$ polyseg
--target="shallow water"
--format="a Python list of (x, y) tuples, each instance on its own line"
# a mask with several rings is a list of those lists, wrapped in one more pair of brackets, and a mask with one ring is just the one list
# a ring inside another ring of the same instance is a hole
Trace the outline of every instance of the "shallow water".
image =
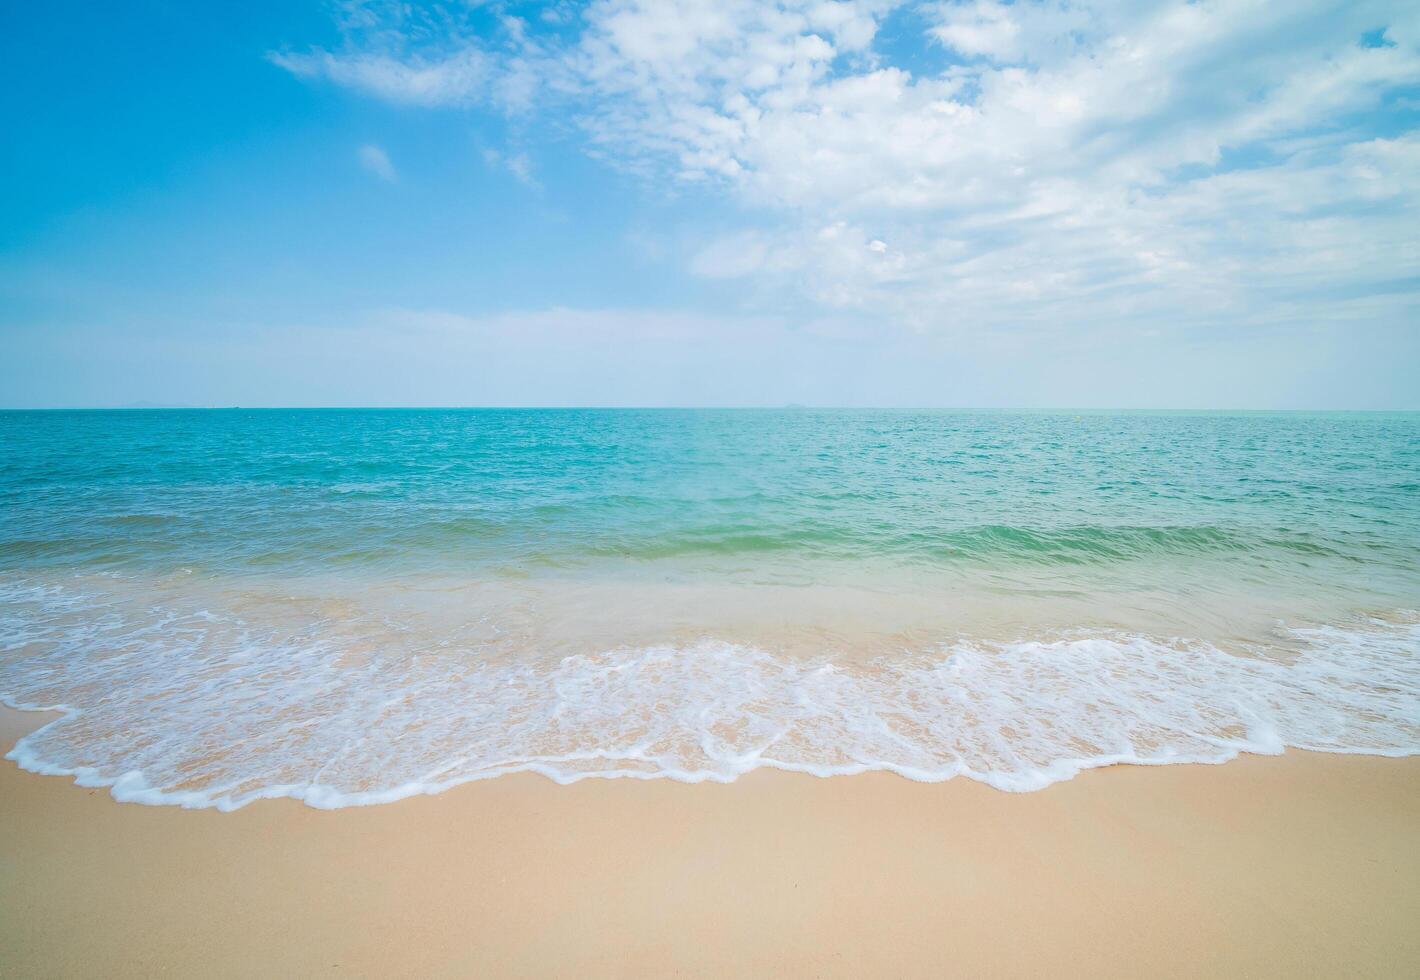
[(1007, 789), (1032, 789), (1110, 761), (1212, 761), (1285, 746), (1404, 755), (1420, 746), (1420, 415), (782, 411), (257, 411), (0, 413), (0, 696), (13, 705), (68, 707), (67, 717), (26, 739), (13, 754), (27, 767), (111, 787), (119, 799), (228, 807), (279, 794), (326, 807), (383, 800), (527, 768), (564, 780), (602, 774), (726, 780), (762, 764), (827, 774), (885, 767), (922, 780), (964, 775)]

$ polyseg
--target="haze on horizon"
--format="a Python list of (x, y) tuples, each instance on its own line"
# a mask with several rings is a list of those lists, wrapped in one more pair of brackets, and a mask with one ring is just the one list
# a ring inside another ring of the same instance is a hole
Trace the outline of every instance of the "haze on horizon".
[(0, 123), (0, 407), (179, 405), (720, 405), (1420, 409), (1420, 5), (1386, 0), (1266, 2), (778, 0), (406, 3), (366, 0), (183, 7), (145, 0), (119, 8), (59, 0), (0, 12)]

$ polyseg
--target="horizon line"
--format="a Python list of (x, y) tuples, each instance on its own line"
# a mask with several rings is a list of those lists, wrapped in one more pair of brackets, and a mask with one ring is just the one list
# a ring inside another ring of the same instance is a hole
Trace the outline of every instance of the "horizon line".
[(0, 412), (185, 412), (276, 411), (891, 411), (1119, 413), (1131, 412), (1284, 413), (1418, 414), (1420, 408), (1338, 408), (1304, 407), (1266, 408), (1176, 406), (1137, 407), (1113, 406), (1063, 406), (901, 405), (848, 405), (782, 403), (734, 405), (584, 405), (570, 404), (522, 405), (518, 404), (376, 405), (341, 404), (319, 405), (158, 405), (140, 404), (97, 406), (0, 406)]

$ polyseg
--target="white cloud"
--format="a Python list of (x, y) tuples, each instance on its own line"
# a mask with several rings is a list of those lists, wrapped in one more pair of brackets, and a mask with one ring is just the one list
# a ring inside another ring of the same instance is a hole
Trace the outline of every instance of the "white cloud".
[(938, 8), (939, 23), (929, 31), (938, 40), (966, 55), (981, 55), (998, 60), (1010, 60), (1020, 56), (1020, 26), (1013, 17), (1009, 6), (992, 0), (976, 0), (976, 3), (944, 5)]
[[(1420, 218), (1420, 176), (1410, 135), (1379, 141), (1349, 128), (1348, 115), (1375, 108), (1383, 94), (1420, 82), (1417, 17), (1387, 3), (1066, 4), (977, 2), (934, 6), (932, 35), (961, 55), (988, 59), (920, 75), (880, 62), (832, 71), (825, 51), (774, 74), (750, 70), (747, 53), (764, 49), (752, 18), (728, 36), (689, 17), (680, 29), (711, 38), (708, 48), (628, 20), (640, 9), (618, 4), (614, 28), (591, 15), (599, 71), (586, 74), (617, 100), (589, 124), (606, 145), (664, 160), (681, 179), (715, 179), (759, 217), (779, 215), (778, 229), (731, 233), (706, 245), (691, 261), (698, 274), (764, 281), (769, 296), (797, 286), (825, 305), (857, 308), (933, 328), (1138, 320), (1255, 322), (1298, 310), (1288, 291), (1306, 290), (1310, 318), (1327, 289), (1343, 293), (1420, 275), (1411, 228)], [(1358, 36), (1386, 22), (1395, 48), (1362, 48)], [(787, 36), (810, 28), (781, 10), (779, 51), (794, 50)], [(1228, 152), (1253, 157), (1244, 168), (1218, 167)], [(1355, 306), (1339, 302), (1321, 315), (1351, 317)], [(637, 38), (637, 45), (606, 43), (611, 36)], [(1366, 185), (1354, 180), (1357, 168), (1374, 176)]]
[(402, 60), (385, 54), (336, 55), (322, 50), (306, 54), (274, 53), (268, 56), (273, 63), (303, 78), (322, 79), (396, 103), (429, 106), (470, 104), (484, 97), (491, 83), (492, 70), (486, 55), (474, 49), (464, 49), (439, 58)]
[[(586, 8), (574, 40), (541, 39), (519, 27), (497, 42), (455, 34), (421, 46), (407, 30), (396, 44), (273, 59), (284, 67), (404, 103), (551, 105), (583, 127), (592, 153), (637, 173), (719, 187), (754, 222), (694, 249), (689, 267), (704, 277), (744, 279), (775, 298), (796, 289), (817, 303), (883, 314), (922, 327), (1129, 322), (1258, 324), (1293, 315), (1342, 321), (1359, 315), (1355, 295), (1374, 295), (1365, 315), (1405, 315), (1415, 298), (1390, 284), (1420, 277), (1414, 229), (1420, 221), (1420, 171), (1414, 127), (1378, 134), (1366, 114), (1420, 84), (1420, 7), (1386, 0), (1227, 0), (1138, 3), (1121, 0), (970, 0), (914, 6), (941, 63), (908, 69), (876, 35), (894, 0), (680, 0), (598, 0)], [(1388, 46), (1364, 47), (1360, 36), (1383, 26)], [(518, 176), (512, 157), (498, 161)]]
[(536, 176), (532, 159), (524, 152), (505, 153), (491, 148), (485, 148), (481, 153), (486, 166), (494, 170), (504, 171), (526, 187), (537, 189), (542, 186)]
[(746, 162), (766, 113), (796, 110), (828, 76), (837, 57), (866, 55), (879, 15), (895, 4), (870, 0), (846, 0), (836, 3), (808, 2), (763, 3), (752, 0), (703, 0), (674, 4), (645, 0), (603, 0), (587, 9), (585, 34), (567, 59), (580, 83), (594, 97), (582, 120), (597, 147), (624, 160), (628, 150), (669, 160), (680, 178), (720, 177), (738, 181), (748, 177)]
[(359, 148), (357, 155), (361, 166), (370, 173), (387, 182), (395, 182), (398, 178), (397, 172), (385, 150), (375, 144), (368, 144)]

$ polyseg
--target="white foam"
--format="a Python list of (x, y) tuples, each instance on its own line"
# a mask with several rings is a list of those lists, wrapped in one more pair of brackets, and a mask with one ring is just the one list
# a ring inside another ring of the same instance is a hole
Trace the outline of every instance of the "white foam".
[(688, 645), (620, 649), (546, 662), (484, 657), (477, 651), (359, 649), (327, 619), (265, 628), (194, 602), (190, 612), (160, 606), (136, 607), (55, 587), (15, 587), (0, 596), (0, 693), (12, 707), (62, 710), (65, 716), (22, 739), (8, 756), (30, 771), (71, 776), (82, 786), (107, 787), (117, 800), (231, 810), (259, 798), (292, 797), (322, 809), (385, 802), (512, 772), (533, 771), (563, 783), (592, 776), (728, 781), (761, 766), (828, 776), (883, 769), (928, 782), (962, 775), (1011, 792), (1039, 789), (1093, 767), (1119, 763), (1223, 762), (1243, 752), (1275, 754), (1288, 747), (1397, 756), (1420, 752), (1420, 623), (1377, 621), (1290, 631), (1291, 660), (1263, 650), (1226, 652), (1208, 643), (1112, 633), (1083, 634), (1012, 643), (954, 642), (936, 649), (863, 663), (782, 658), (762, 649), (708, 640)]

